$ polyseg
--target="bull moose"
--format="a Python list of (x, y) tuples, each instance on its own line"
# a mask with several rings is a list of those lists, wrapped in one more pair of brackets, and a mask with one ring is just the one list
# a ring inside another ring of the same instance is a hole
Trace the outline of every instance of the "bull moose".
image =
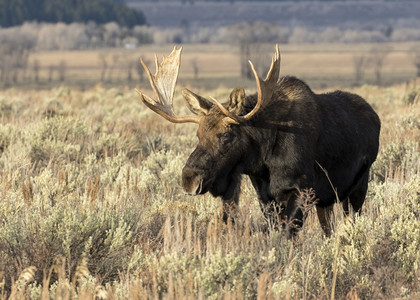
[(251, 61), (249, 63), (256, 80), (257, 92), (252, 95), (246, 95), (243, 87), (236, 87), (230, 94), (229, 102), (222, 104), (214, 98), (200, 96), (187, 89), (183, 89), (182, 93), (193, 115), (179, 116), (173, 112), (173, 97), (179, 70), (182, 48), (175, 48), (160, 64), (156, 56), (156, 72), (154, 76), (141, 59), (157, 100), (137, 91), (145, 105), (158, 114), (173, 123), (197, 123), (199, 143), (188, 159), (182, 171), (182, 187), (186, 194), (197, 195), (209, 192), (216, 197), (221, 197), (223, 204), (223, 218), (234, 217), (239, 198), (242, 174), (248, 175), (257, 193), (263, 213), (274, 222), (288, 223), (289, 233), (293, 233), (303, 224), (304, 216), (299, 200), (299, 191), (310, 188), (315, 190), (317, 215), (324, 232), (330, 233), (329, 215), (334, 203), (341, 200), (345, 213), (349, 213), (349, 204), (356, 213), (361, 209), (367, 191), (370, 167), (376, 158), (379, 144), (380, 119), (370, 105), (358, 95), (342, 91), (320, 94), (316, 94), (301, 80), (291, 76), (280, 77), (280, 54), (278, 45), (265, 81), (259, 77)]

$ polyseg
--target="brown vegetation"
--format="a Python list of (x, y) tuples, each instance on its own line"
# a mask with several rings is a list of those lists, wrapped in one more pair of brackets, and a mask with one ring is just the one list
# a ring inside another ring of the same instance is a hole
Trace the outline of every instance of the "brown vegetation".
[[(7, 299), (11, 294), (34, 298), (54, 297), (88, 299), (97, 298), (220, 298), (224, 297), (281, 299), (294, 298), (310, 299), (351, 298), (419, 298), (420, 235), (418, 231), (420, 171), (419, 143), (420, 135), (419, 82), (387, 87), (365, 86), (351, 90), (364, 97), (378, 111), (383, 124), (378, 158), (374, 166), (369, 191), (361, 216), (345, 221), (337, 207), (336, 229), (330, 238), (324, 237), (314, 214), (310, 212), (305, 224), (294, 241), (287, 240), (282, 232), (268, 229), (256, 201), (256, 196), (247, 180), (241, 187), (243, 195), (237, 222), (232, 226), (222, 224), (220, 202), (210, 196), (191, 197), (183, 195), (179, 186), (181, 168), (195, 142), (193, 126), (183, 125), (174, 126), (145, 109), (132, 89), (105, 88), (100, 86), (84, 91), (64, 87), (38, 91), (22, 91), (11, 89), (0, 92), (0, 298)], [(219, 98), (227, 97), (230, 90), (222, 88), (204, 92)], [(173, 101), (182, 103), (179, 96)]]

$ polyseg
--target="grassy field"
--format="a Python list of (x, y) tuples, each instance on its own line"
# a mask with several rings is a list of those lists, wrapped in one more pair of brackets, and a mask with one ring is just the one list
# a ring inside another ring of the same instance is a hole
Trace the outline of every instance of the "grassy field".
[[(349, 87), (355, 85), (354, 57), (359, 56), (371, 57), (371, 51), (372, 47), (388, 48), (390, 51), (384, 62), (382, 73), (382, 84), (387, 85), (407, 81), (413, 78), (416, 72), (412, 59), (412, 48), (420, 44), (414, 43), (364, 44), (324, 44), (280, 45), (282, 56), (282, 74), (294, 75), (304, 79), (312, 86), (318, 88), (340, 86)], [(154, 52), (160, 57), (172, 51), (173, 45), (148, 45), (135, 49), (120, 49), (73, 51), (36, 52), (30, 56), (29, 65), (33, 65), (34, 60), (39, 61), (41, 68), (40, 79), (37, 83), (33, 81), (33, 72), (29, 70), (26, 75), (30, 80), (21, 81), (18, 86), (22, 88), (49, 88), (57, 84), (57, 71), (54, 72), (52, 82), (48, 81), (50, 66), (57, 66), (64, 60), (66, 67), (65, 83), (70, 86), (80, 86), (85, 89), (94, 86), (101, 78), (103, 64), (100, 57), (104, 55), (107, 66), (107, 70), (104, 78), (108, 85), (127, 85), (131, 86), (138, 82), (139, 78), (135, 69), (141, 56), (152, 64)], [(214, 44), (188, 44), (184, 46), (180, 76), (181, 83), (209, 89), (218, 88), (222, 82), (227, 86), (244, 85), (248, 87), (253, 87), (254, 82), (250, 80), (244, 80), (240, 78), (240, 53), (238, 45)], [(269, 65), (274, 45), (259, 45), (257, 55), (266, 59), (261, 61), (254, 56), (253, 61), (258, 65)], [(366, 61), (365, 68), (365, 77), (363, 82), (376, 84), (372, 64)], [(194, 78), (194, 61), (198, 67), (198, 78)], [(127, 80), (129, 68), (132, 73), (131, 83)], [(143, 84), (149, 84), (145, 80)]]
[[(111, 88), (100, 85), (84, 90), (64, 86), (42, 90), (5, 89), (0, 92), (0, 299), (184, 299), (415, 299), (420, 297), (420, 143), (420, 81), (383, 87), (368, 85), (347, 89), (364, 97), (380, 115), (382, 122), (379, 156), (373, 167), (367, 199), (361, 215), (344, 221), (338, 207), (334, 218), (336, 230), (331, 237), (325, 237), (313, 212), (308, 210), (307, 222), (294, 240), (287, 239), (283, 232), (270, 230), (258, 206), (255, 193), (246, 179), (243, 184), (238, 219), (235, 225), (225, 225), (221, 220), (221, 202), (209, 195), (191, 197), (183, 194), (179, 183), (182, 167), (196, 143), (195, 126), (191, 124), (177, 125), (168, 122), (147, 109), (139, 100), (132, 88)], [(231, 89), (225, 83), (216, 89), (201, 89), (203, 95), (212, 95), (219, 99), (227, 98)], [(176, 92), (176, 110), (181, 114), (187, 112), (179, 88)], [(284, 51), (284, 70), (292, 70), (291, 62), (286, 62), (295, 54)], [(186, 47), (184, 63), (195, 54)], [(236, 57), (235, 51), (223, 54), (226, 59)], [(210, 61), (217, 60), (218, 55), (208, 53)], [(301, 53), (301, 59), (310, 59)]]

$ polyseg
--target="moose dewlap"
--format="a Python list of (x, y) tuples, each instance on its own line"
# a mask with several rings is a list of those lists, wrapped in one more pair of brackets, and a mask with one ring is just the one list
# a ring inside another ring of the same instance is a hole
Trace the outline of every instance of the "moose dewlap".
[(238, 204), (242, 174), (248, 175), (257, 193), (262, 210), (270, 221), (288, 223), (291, 233), (302, 225), (304, 217), (298, 199), (300, 190), (311, 188), (315, 191), (317, 213), (322, 227), (328, 235), (330, 229), (328, 219), (332, 206), (338, 199), (342, 202), (344, 210), (348, 214), (350, 204), (354, 211), (358, 212), (364, 202), (368, 186), (369, 170), (377, 155), (379, 142), (380, 119), (370, 105), (358, 95), (340, 91), (317, 95), (302, 81), (294, 77), (280, 77), (280, 53), (277, 45), (270, 69), (264, 81), (260, 78), (251, 61), (250, 65), (256, 80), (257, 94), (247, 95), (241, 86), (231, 92), (229, 101), (223, 104), (212, 98), (207, 99), (186, 89), (181, 91), (193, 116), (176, 116), (173, 110), (173, 97), (179, 70), (182, 48), (176, 49), (160, 63), (156, 60), (156, 72), (153, 76), (142, 60), (141, 62), (147, 72), (156, 100), (138, 91), (141, 99), (147, 107), (173, 123), (193, 122), (198, 124), (199, 143), (188, 159), (182, 171), (182, 187), (186, 194), (196, 195), (209, 192), (223, 201), (224, 219), (233, 218)]

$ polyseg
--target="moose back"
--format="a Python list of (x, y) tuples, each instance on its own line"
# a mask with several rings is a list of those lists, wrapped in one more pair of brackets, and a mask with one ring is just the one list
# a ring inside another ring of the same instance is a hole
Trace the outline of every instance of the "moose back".
[(317, 213), (322, 227), (326, 233), (330, 233), (329, 216), (333, 204), (339, 200), (343, 205), (344, 211), (348, 214), (349, 204), (356, 213), (361, 209), (367, 192), (370, 167), (376, 158), (379, 144), (380, 119), (370, 105), (360, 96), (342, 91), (320, 94), (316, 94), (302, 81), (294, 77), (280, 77), (280, 53), (277, 45), (270, 69), (264, 81), (260, 78), (251, 61), (250, 66), (256, 79), (257, 93), (248, 96), (242, 87), (233, 88), (227, 103), (222, 104), (214, 98), (205, 98), (185, 88), (182, 92), (192, 115), (178, 116), (173, 111), (173, 97), (179, 69), (182, 49), (175, 48), (160, 64), (156, 57), (156, 72), (153, 76), (141, 59), (156, 98), (152, 98), (137, 90), (145, 105), (161, 116), (174, 123), (197, 122), (199, 143), (189, 157), (182, 171), (182, 187), (186, 194), (197, 195), (208, 192), (223, 200), (223, 219), (234, 218), (239, 199), (242, 174), (248, 175), (257, 193), (263, 213), (273, 222), (287, 224), (291, 234), (302, 225), (304, 217), (299, 201), (299, 191), (310, 188), (315, 191)]

